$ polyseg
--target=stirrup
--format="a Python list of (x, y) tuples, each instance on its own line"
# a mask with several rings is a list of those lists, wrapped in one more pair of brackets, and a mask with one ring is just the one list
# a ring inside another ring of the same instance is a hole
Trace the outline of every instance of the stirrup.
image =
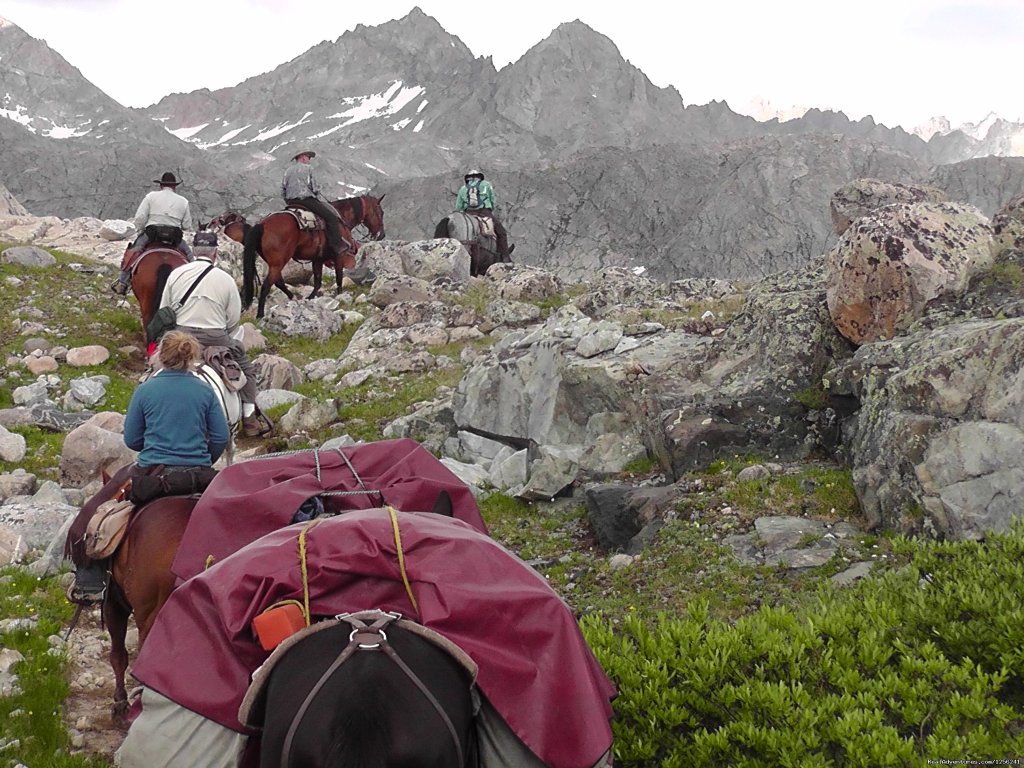
[(66, 596), (70, 603), (83, 607), (88, 607), (94, 605), (100, 604), (105, 600), (107, 589), (104, 585), (98, 592), (79, 588), (77, 584), (73, 582), (69, 586), (66, 592)]
[(116, 280), (110, 285), (110, 290), (116, 294), (122, 296), (126, 296), (129, 288), (129, 284), (121, 282), (120, 280)]

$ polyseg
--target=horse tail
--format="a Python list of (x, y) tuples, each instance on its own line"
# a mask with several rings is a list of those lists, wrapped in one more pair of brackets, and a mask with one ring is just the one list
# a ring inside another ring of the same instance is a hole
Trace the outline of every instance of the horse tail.
[(243, 286), (242, 301), (243, 309), (248, 309), (251, 305), (255, 296), (256, 278), (256, 259), (263, 231), (263, 223), (252, 226), (246, 224), (243, 230)]
[(434, 234), (434, 238), (445, 238), (449, 237), (449, 217), (445, 217), (436, 226)]
[(173, 268), (171, 264), (162, 263), (157, 269), (154, 293), (158, 304), (162, 295), (168, 278)]

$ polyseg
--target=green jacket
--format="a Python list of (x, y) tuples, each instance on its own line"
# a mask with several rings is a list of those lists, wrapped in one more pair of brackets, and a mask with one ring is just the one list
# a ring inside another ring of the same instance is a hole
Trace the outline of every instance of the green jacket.
[(473, 208), (485, 208), (493, 211), (496, 204), (495, 194), (492, 186), (489, 181), (473, 179), (469, 184), (464, 184), (459, 191), (456, 202), (456, 210), (460, 211), (464, 211), (472, 208), (469, 204), (469, 195), (471, 186), (477, 188), (479, 204)]

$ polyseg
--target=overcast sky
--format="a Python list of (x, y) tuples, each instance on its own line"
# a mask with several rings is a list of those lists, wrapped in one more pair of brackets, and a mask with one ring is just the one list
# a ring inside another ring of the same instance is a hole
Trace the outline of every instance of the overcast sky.
[[(406, 15), (416, 4), (479, 56), (491, 56), (499, 68), (516, 60), (563, 22), (579, 19), (612, 40), (624, 56), (659, 86), (675, 85), (688, 105), (723, 99), (743, 113), (753, 99), (765, 99), (778, 109), (793, 106), (838, 109), (855, 120), (869, 114), (881, 123), (911, 127), (942, 114), (955, 124), (980, 121), (991, 111), (1011, 120), (1024, 117), (1024, 100), (1016, 86), (1024, 54), (1024, 0), (853, 0), (676, 0), (632, 0), (624, 3), (599, 0), (504, 0), (483, 5), (449, 0), (375, 0), (367, 3), (279, 0), (0, 0), (0, 15), (48, 43), (108, 95), (128, 106), (145, 106), (170, 93), (234, 85), (249, 76), (268, 71), (326, 39), (333, 41), (358, 24), (375, 25)], [(163, 57), (146, 61), (132, 55), (133, 40), (136, 47), (165, 49)]]

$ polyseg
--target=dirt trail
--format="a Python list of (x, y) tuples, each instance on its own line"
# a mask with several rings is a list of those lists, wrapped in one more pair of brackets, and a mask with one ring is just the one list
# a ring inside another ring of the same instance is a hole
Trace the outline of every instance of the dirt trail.
[[(82, 614), (80, 621), (68, 641), (67, 650), (70, 662), (68, 677), (71, 691), (65, 702), (65, 721), (71, 735), (73, 751), (103, 758), (111, 762), (115, 751), (121, 745), (125, 731), (113, 722), (110, 711), (114, 690), (113, 675), (108, 658), (110, 647), (109, 637), (101, 627), (99, 608), (94, 608)], [(133, 625), (128, 632), (128, 648), (133, 659), (137, 645), (137, 632)], [(129, 691), (133, 683), (129, 678)]]

